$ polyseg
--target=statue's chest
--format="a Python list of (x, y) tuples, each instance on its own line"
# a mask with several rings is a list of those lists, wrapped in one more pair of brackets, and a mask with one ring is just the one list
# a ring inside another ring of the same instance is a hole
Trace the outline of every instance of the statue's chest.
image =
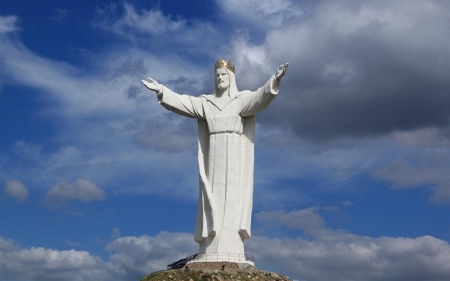
[(228, 103), (221, 109), (211, 103), (208, 104), (208, 108), (206, 111), (206, 118), (208, 125), (209, 130), (211, 134), (224, 133), (234, 133), (241, 134), (243, 130), (242, 118), (239, 116), (240, 112), (239, 99), (234, 99)]

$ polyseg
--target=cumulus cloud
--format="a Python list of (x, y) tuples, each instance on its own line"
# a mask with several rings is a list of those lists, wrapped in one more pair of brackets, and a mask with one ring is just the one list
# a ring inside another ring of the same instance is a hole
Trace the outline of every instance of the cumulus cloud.
[[(446, 265), (450, 259), (450, 245), (445, 241), (429, 236), (423, 236), (415, 238), (405, 237), (378, 237), (360, 236), (341, 230), (331, 229), (324, 227), (324, 221), (317, 213), (318, 207), (288, 212), (263, 212), (256, 214), (255, 219), (273, 223), (273, 227), (276, 227), (276, 220), (280, 221), (281, 226), (309, 230), (307, 238), (300, 236), (296, 238), (270, 238), (262, 236), (256, 236), (246, 241), (246, 252), (255, 256), (258, 268), (265, 268), (285, 274), (297, 280), (428, 280), (446, 280), (450, 275), (450, 270)], [(343, 207), (348, 204), (351, 202), (342, 202)]]
[[(113, 55), (113, 59), (101, 54), (86, 54), (100, 70), (94, 75), (89, 75), (84, 71), (68, 64), (47, 59), (32, 52), (18, 40), (4, 37), (0, 48), (0, 72), (8, 83), (36, 88), (47, 93), (46, 97), (53, 97), (58, 106), (45, 107), (40, 110), (51, 116), (58, 119), (58, 138), (65, 144), (50, 153), (42, 153), (41, 145), (19, 141), (15, 145), (16, 149), (14, 154), (5, 156), (8, 160), (0, 173), (3, 179), (11, 174), (16, 175), (24, 174), (27, 178), (38, 182), (42, 185), (51, 184), (57, 181), (75, 180), (80, 177), (89, 178), (104, 186), (115, 185), (129, 177), (154, 178), (148, 181), (155, 182), (155, 177), (170, 178), (163, 175), (176, 171), (190, 170), (191, 162), (183, 162), (175, 155), (167, 157), (160, 153), (155, 155), (151, 149), (161, 149), (170, 153), (183, 151), (188, 147), (180, 133), (186, 132), (185, 126), (167, 113), (157, 102), (156, 97), (141, 85), (140, 79), (145, 78), (148, 73), (159, 73), (157, 78), (167, 81), (178, 90), (189, 81), (197, 81), (197, 87), (202, 87), (200, 67), (171, 54), (159, 55), (142, 50), (119, 47)], [(154, 192), (155, 185), (150, 185), (144, 179), (141, 186), (131, 186), (126, 190), (139, 190), (139, 192)], [(14, 27), (7, 30), (19, 30), (17, 21), (2, 17), (3, 21)], [(150, 17), (150, 14), (136, 14), (132, 7), (128, 6), (131, 19), (135, 16)], [(166, 134), (158, 134), (161, 128), (166, 130)], [(181, 28), (180, 33), (190, 26), (186, 25)], [(186, 177), (196, 178), (194, 172)], [(20, 154), (21, 162), (14, 157)], [(180, 183), (167, 184), (179, 187)], [(195, 138), (193, 142), (193, 151), (195, 151)], [(187, 182), (185, 177), (179, 181)], [(167, 16), (168, 23), (173, 21)], [(182, 78), (184, 74), (190, 78)]]
[[(354, 235), (340, 231), (322, 232), (311, 239), (297, 238), (272, 239), (265, 237), (253, 237), (246, 241), (246, 252), (255, 256), (257, 268), (267, 269), (285, 274), (293, 279), (317, 281), (322, 280), (421, 280), (425, 281), (448, 280), (450, 276), (448, 265), (450, 261), (450, 245), (446, 242), (430, 236), (424, 236), (416, 238), (388, 237), (374, 238)], [(68, 250), (60, 251), (40, 247), (36, 248), (22, 249), (12, 241), (0, 238), (0, 278), (8, 280), (100, 280), (137, 280), (152, 272), (164, 269), (166, 265), (197, 251), (197, 246), (191, 234), (162, 232), (155, 236), (125, 237), (118, 238), (107, 245), (106, 250), (110, 253), (109, 260), (105, 261), (85, 251)]]
[[(152, 95), (147, 95), (138, 80), (150, 75), (178, 91), (198, 94), (211, 91), (204, 79), (218, 55), (230, 56), (237, 63), (239, 87), (254, 89), (264, 83), (280, 63), (290, 62), (289, 72), (283, 79), (280, 96), (258, 120), (259, 149), (266, 151), (258, 155), (256, 184), (276, 186), (279, 178), (328, 178), (333, 184), (346, 183), (352, 176), (370, 173), (377, 179), (386, 180), (400, 188), (427, 186), (434, 191), (434, 199), (443, 201), (450, 199), (448, 183), (449, 117), (449, 87), (450, 43), (447, 34), (450, 27), (448, 2), (411, 0), (387, 1), (302, 1), (306, 6), (295, 1), (229, 1), (218, 2), (219, 13), (234, 14), (233, 21), (223, 20), (219, 26), (211, 22), (174, 17), (157, 10), (138, 10), (129, 4), (109, 6), (99, 10), (93, 22), (95, 27), (122, 40), (117, 45), (109, 46), (108, 54), (91, 53), (86, 55), (98, 72), (94, 75), (67, 63), (54, 61), (35, 54), (18, 40), (4, 35), (21, 30), (15, 16), (0, 17), (0, 71), (3, 82), (36, 88), (52, 96), (59, 106), (43, 109), (66, 121), (55, 138), (66, 143), (49, 153), (36, 144), (18, 141), (10, 154), (2, 155), (2, 178), (6, 181), (8, 174), (29, 176), (39, 182), (57, 182), (46, 195), (47, 202), (62, 204), (70, 200), (92, 201), (105, 199), (105, 192), (87, 179), (69, 183), (80, 177), (88, 178), (102, 186), (117, 186), (137, 178), (144, 183), (128, 188), (136, 192), (149, 192), (155, 187), (147, 182), (164, 182), (165, 192), (191, 198), (197, 184), (195, 133), (188, 133), (187, 123), (161, 109)], [(282, 226), (305, 230), (314, 235), (313, 239), (275, 239), (256, 237), (248, 240), (247, 251), (257, 257), (257, 264), (268, 266), (299, 280), (448, 280), (449, 246), (447, 242), (428, 236), (414, 238), (388, 237), (374, 238), (327, 230), (315, 208), (286, 213), (278, 211), (260, 212), (255, 218), (270, 223), (280, 221)], [(0, 239), (1, 279), (34, 280), (92, 280), (137, 279), (154, 270), (162, 269), (169, 263), (197, 250), (190, 234), (162, 233), (155, 237), (119, 237), (118, 229), (111, 234), (114, 239), (106, 248), (112, 254), (108, 262), (83, 251), (61, 251), (42, 248), (22, 249), (11, 241)], [(300, 197), (298, 187), (275, 194), (267, 192), (264, 199), (282, 202)], [(192, 151), (185, 139), (191, 135)], [(181, 56), (180, 48), (193, 56)]]
[(113, 277), (112, 273), (107, 270), (107, 264), (98, 257), (92, 255), (85, 251), (78, 251), (72, 250), (60, 251), (38, 247), (34, 247), (27, 249), (22, 249), (11, 240), (6, 240), (0, 237), (0, 279), (5, 280), (93, 280), (107, 280)]
[[(247, 41), (238, 36), (233, 41), (233, 52), (239, 58), (248, 51), (252, 64), (240, 58), (245, 69), (240, 75), (251, 78), (250, 73), (260, 73), (261, 68), (268, 65), (273, 70), (281, 63), (289, 61), (291, 66), (282, 84), (282, 97), (271, 108), (273, 113), (262, 121), (287, 125), (303, 138), (326, 140), (347, 136), (355, 137), (383, 135), (398, 130), (410, 130), (435, 126), (442, 128), (448, 126), (448, 92), (450, 85), (447, 78), (449, 74), (447, 66), (450, 60), (450, 40), (442, 35), (450, 24), (450, 17), (444, 12), (449, 4), (439, 1), (357, 1), (318, 1), (306, 19), (288, 22), (278, 29), (267, 29), (264, 43), (255, 45), (254, 40)], [(254, 5), (261, 9), (268, 7), (273, 10), (284, 9), (283, 5), (267, 4), (272, 1), (244, 1), (244, 5)], [(225, 11), (243, 7), (235, 1), (221, 1)], [(253, 87), (264, 81), (253, 79)]]
[[(415, 238), (401, 237), (380, 237), (376, 238), (356, 235), (345, 231), (326, 228), (324, 220), (317, 212), (318, 208), (314, 207), (290, 212), (273, 211), (269, 212), (261, 212), (255, 215), (257, 220), (269, 222), (275, 224), (278, 220), (283, 227), (303, 229), (308, 233), (308, 240), (302, 236), (295, 238), (270, 238), (262, 236), (256, 236), (246, 241), (246, 252), (255, 256), (258, 267), (267, 267), (274, 271), (282, 273), (298, 280), (363, 280), (367, 281), (376, 280), (447, 280), (450, 276), (450, 270), (447, 265), (450, 260), (450, 245), (445, 241), (429, 236), (424, 236)], [(345, 206), (350, 202), (341, 202)]]
[(165, 14), (159, 10), (145, 10), (137, 11), (133, 5), (126, 2), (122, 5), (112, 4), (102, 9), (97, 9), (97, 19), (94, 26), (116, 35), (123, 40), (130, 41), (135, 44), (145, 44), (149, 48), (159, 53), (163, 50), (174, 50), (181, 47), (186, 51), (190, 51), (203, 54), (210, 54), (213, 49), (219, 47), (221, 42), (226, 42), (211, 22), (195, 20), (189, 21), (181, 17), (175, 17)]
[(5, 16), (7, 17), (0, 16), (0, 34), (4, 34), (16, 31), (18, 30), (17, 24), (18, 18), (14, 16)]
[[(269, 136), (279, 142), (270, 144), (279, 146), (271, 155), (276, 160), (263, 174), (287, 174), (291, 173), (315, 175), (325, 174), (339, 180), (348, 179), (357, 174), (371, 173), (377, 179), (383, 179), (399, 187), (428, 187), (433, 193), (433, 202), (447, 203), (450, 194), (447, 182), (449, 163), (444, 160), (449, 146), (450, 95), (449, 71), (447, 66), (450, 62), (450, 40), (444, 35), (450, 24), (450, 18), (444, 11), (449, 8), (448, 3), (440, 1), (357, 1), (319, 1), (308, 8), (309, 14), (294, 21), (286, 21), (282, 28), (266, 28), (265, 42), (256, 45), (249, 32), (243, 33), (233, 39), (233, 51), (240, 64), (244, 66), (239, 75), (247, 80), (245, 86), (250, 88), (265, 82), (261, 79), (282, 62), (290, 61), (290, 68), (282, 82), (280, 96), (269, 106), (270, 114), (261, 113), (258, 119), (264, 130), (278, 130), (284, 133)], [(297, 151), (303, 160), (296, 160), (293, 152), (284, 156), (279, 152), (282, 142), (289, 152)], [(286, 159), (293, 160), (292, 170), (278, 168)], [(221, 8), (232, 10), (234, 1), (229, 1)], [(402, 163), (403, 169), (388, 169), (397, 163)], [(257, 4), (252, 1), (247, 1), (242, 5)], [(288, 136), (287, 131), (295, 133), (296, 137)], [(307, 140), (303, 144), (295, 137)], [(311, 173), (315, 166), (320, 169)], [(308, 146), (313, 141), (317, 146)]]
[(446, 167), (444, 168), (437, 168), (425, 167), (411, 164), (407, 160), (397, 159), (390, 163), (379, 168), (374, 172), (374, 176), (379, 179), (385, 180), (394, 184), (394, 188), (416, 188), (425, 186), (430, 188), (434, 193), (432, 199), (436, 202), (450, 204), (450, 169)]
[(391, 183), (393, 188), (397, 189), (420, 188), (428, 188), (432, 193), (431, 202), (442, 204), (450, 204), (450, 185), (448, 184), (450, 180), (450, 146), (449, 129), (427, 128), (410, 131), (394, 132), (391, 136), (391, 141), (399, 146), (396, 147), (397, 155), (391, 155), (392, 159), (374, 168), (372, 172), (373, 177), (378, 180), (382, 180)]
[(137, 120), (129, 125), (138, 129), (134, 135), (134, 139), (141, 147), (154, 149), (158, 151), (162, 151), (172, 153), (179, 153), (183, 151), (193, 151), (196, 146), (196, 123), (192, 120), (180, 120), (175, 123), (170, 123), (166, 120), (162, 122), (158, 120), (150, 120)]
[(102, 200), (106, 198), (104, 191), (98, 187), (93, 183), (87, 180), (83, 179), (78, 179), (75, 183), (71, 184), (70, 183), (62, 182), (56, 184), (46, 193), (45, 197), (45, 201), (53, 205), (58, 205), (63, 204), (70, 200), (77, 200), (86, 202)]
[(18, 201), (18, 202), (23, 201), (29, 196), (29, 194), (28, 190), (22, 182), (15, 180), (9, 180), (5, 182), (4, 192), (7, 197), (9, 197), (13, 198)]
[(271, 239), (263, 237), (256, 237), (249, 240), (247, 246), (246, 251), (255, 255), (257, 264), (271, 267), (278, 272), (282, 273), (299, 280), (363, 280), (367, 281), (376, 280), (443, 280), (450, 278), (450, 270), (448, 266), (450, 259), (450, 245), (446, 242), (430, 236), (426, 236), (415, 238), (393, 238), (387, 237), (375, 238), (359, 236), (346, 233), (333, 233), (317, 237), (312, 241), (301, 238), (293, 239)]
[[(192, 234), (184, 233), (174, 233), (162, 232), (154, 237), (147, 236), (133, 237), (125, 237), (119, 238), (107, 245), (106, 250), (110, 252), (115, 252), (110, 257), (110, 263), (116, 268), (127, 273), (128, 280), (142, 278), (145, 275), (158, 270), (165, 269), (167, 265), (173, 262), (185, 257), (198, 251), (197, 245), (193, 240)], [(129, 276), (134, 276), (130, 279)]]
[[(79, 177), (87, 179), (106, 190), (111, 190), (115, 192), (152, 193), (156, 192), (196, 201), (195, 191), (198, 185), (196, 157), (195, 121), (184, 129), (192, 128), (192, 136), (187, 135), (183, 138), (176, 134), (166, 136), (173, 136), (174, 140), (163, 138), (156, 132), (153, 134), (148, 130), (144, 132), (150, 140), (143, 138), (142, 127), (150, 120), (143, 123), (137, 122), (128, 125), (130, 132), (128, 141), (116, 138), (102, 138), (96, 134), (90, 141), (98, 142), (103, 145), (93, 148), (79, 143), (77, 147), (71, 146), (64, 147), (50, 153), (43, 153), (40, 145), (20, 141), (15, 144), (14, 148), (8, 156), (8, 161), (3, 162), (0, 177), (4, 178), (21, 176), (24, 181), (38, 183), (43, 186), (73, 186)], [(50, 201), (46, 197), (46, 203), (63, 203), (68, 201), (64, 199)], [(153, 139), (161, 140), (153, 147), (148, 145)], [(176, 122), (168, 125), (166, 129), (169, 133), (172, 127), (177, 127)], [(164, 181), (165, 189), (156, 184), (148, 184), (149, 182), (156, 183)], [(189, 151), (182, 151), (176, 146), (189, 147)], [(177, 173), (177, 177), (169, 176)], [(132, 139), (136, 143), (131, 143)]]
[(257, 220), (264, 222), (270, 222), (274, 223), (278, 222), (285, 227), (297, 229), (301, 229), (308, 233), (314, 232), (318, 230), (322, 230), (324, 226), (324, 220), (316, 213), (318, 209), (313, 207), (290, 212), (276, 211), (264, 211), (257, 213), (254, 215)]
[(82, 281), (101, 280), (138, 280), (144, 276), (158, 270), (165, 269), (167, 265), (197, 251), (191, 234), (183, 233), (172, 233), (162, 232), (155, 236), (125, 237), (116, 239), (106, 246), (106, 250), (111, 253), (108, 262), (85, 251), (69, 250), (57, 250), (40, 247), (33, 247), (25, 250), (12, 241), (0, 237), (0, 279), (13, 281), (26, 280), (34, 281), (41, 280), (77, 280)]
[[(40, 57), (18, 41), (6, 38), (0, 47), (1, 69), (8, 81), (37, 88), (51, 94), (62, 105), (49, 110), (68, 121), (58, 137), (69, 144), (51, 155), (42, 155), (32, 164), (43, 161), (45, 167), (28, 166), (35, 177), (54, 181), (74, 180), (80, 177), (88, 178), (103, 186), (127, 182), (132, 174), (144, 179), (142, 185), (127, 189), (142, 192), (154, 192), (153, 185), (146, 184), (164, 179), (167, 186), (180, 186), (180, 182), (189, 182), (191, 187), (196, 188), (195, 148), (195, 122), (185, 121), (160, 108), (153, 96), (140, 85), (139, 79), (155, 74), (157, 79), (178, 91), (197, 94), (211, 91), (206, 81), (211, 65), (218, 55), (230, 56), (237, 63), (239, 87), (253, 89), (263, 84), (280, 63), (290, 62), (289, 72), (283, 79), (280, 95), (258, 118), (258, 137), (265, 134), (273, 140), (263, 139), (257, 165), (258, 181), (274, 185), (276, 178), (328, 177), (332, 181), (342, 181), (395, 160), (400, 155), (392, 155), (392, 147), (398, 148), (398, 141), (385, 136), (391, 133), (436, 128), (439, 132), (448, 127), (449, 81), (449, 39), (439, 34), (446, 34), (450, 21), (445, 11), (449, 4), (441, 1), (306, 1), (242, 1), (229, 1), (218, 3), (216, 14), (237, 14), (233, 21), (224, 19), (219, 23), (175, 17), (158, 10), (140, 10), (128, 3), (99, 8), (93, 23), (99, 36), (113, 34), (125, 41), (113, 45), (109, 54), (87, 54), (100, 72), (93, 75), (68, 64)], [(444, 167), (441, 173), (428, 181), (438, 198), (447, 198), (448, 190), (437, 178), (447, 171)], [(21, 30), (15, 17), (2, 17), (0, 26), (9, 32)], [(253, 22), (245, 30), (240, 25), (244, 19), (243, 11), (252, 11), (248, 19)], [(449, 135), (437, 134), (424, 141), (437, 140), (448, 143)], [(185, 170), (179, 182), (167, 175)], [(180, 45), (190, 56), (179, 56)], [(374, 175), (394, 183), (394, 177)], [(177, 157), (172, 154), (187, 152), (188, 157)], [(20, 172), (11, 164), (8, 169), (16, 174)], [(255, 40), (255, 29), (264, 35)], [(179, 193), (191, 194), (190, 189)], [(267, 134), (277, 130), (277, 134)]]
[(260, 29), (261, 28), (278, 28), (283, 26), (287, 22), (293, 19), (301, 19), (307, 12), (307, 10), (295, 1), (285, 0), (264, 0), (260, 1), (252, 0), (239, 1), (235, 0), (228, 0), (224, 1), (215, 1), (225, 13), (229, 17), (233, 18), (241, 23), (252, 24), (254, 28)]

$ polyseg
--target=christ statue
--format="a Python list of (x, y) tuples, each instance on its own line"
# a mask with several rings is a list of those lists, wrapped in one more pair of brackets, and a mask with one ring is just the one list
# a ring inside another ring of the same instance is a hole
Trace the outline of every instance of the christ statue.
[(252, 263), (245, 260), (244, 250), (244, 240), (251, 237), (251, 217), (253, 201), (254, 153), (255, 114), (265, 109), (278, 93), (281, 78), (285, 75), (288, 68), (288, 63), (281, 65), (265, 85), (254, 91), (239, 91), (236, 86), (235, 73), (235, 66), (229, 61), (219, 59), (215, 65), (215, 85), (213, 93), (209, 95), (201, 95), (197, 97), (178, 94), (151, 78), (141, 81), (148, 89), (155, 92), (161, 105), (167, 109), (183, 116), (194, 118), (198, 120), (198, 151), (199, 179), (200, 183), (197, 214), (194, 240), (199, 243), (199, 250), (198, 261), (227, 261)]

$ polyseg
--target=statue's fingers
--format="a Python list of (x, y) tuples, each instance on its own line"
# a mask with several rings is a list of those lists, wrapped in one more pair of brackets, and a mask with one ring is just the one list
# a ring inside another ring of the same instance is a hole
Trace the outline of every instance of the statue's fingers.
[(289, 65), (290, 64), (286, 63), (284, 69), (285, 74), (286, 73), (288, 69)]
[(141, 81), (144, 85), (144, 87), (145, 85), (148, 89), (153, 90), (154, 87), (153, 84), (150, 83), (144, 80), (141, 80)]

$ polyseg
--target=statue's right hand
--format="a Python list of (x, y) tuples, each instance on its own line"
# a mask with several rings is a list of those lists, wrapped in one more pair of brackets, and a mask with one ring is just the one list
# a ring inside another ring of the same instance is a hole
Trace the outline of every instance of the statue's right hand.
[(141, 80), (141, 81), (148, 89), (153, 91), (157, 93), (161, 91), (162, 85), (160, 84), (155, 80), (149, 77), (148, 80), (149, 81)]

